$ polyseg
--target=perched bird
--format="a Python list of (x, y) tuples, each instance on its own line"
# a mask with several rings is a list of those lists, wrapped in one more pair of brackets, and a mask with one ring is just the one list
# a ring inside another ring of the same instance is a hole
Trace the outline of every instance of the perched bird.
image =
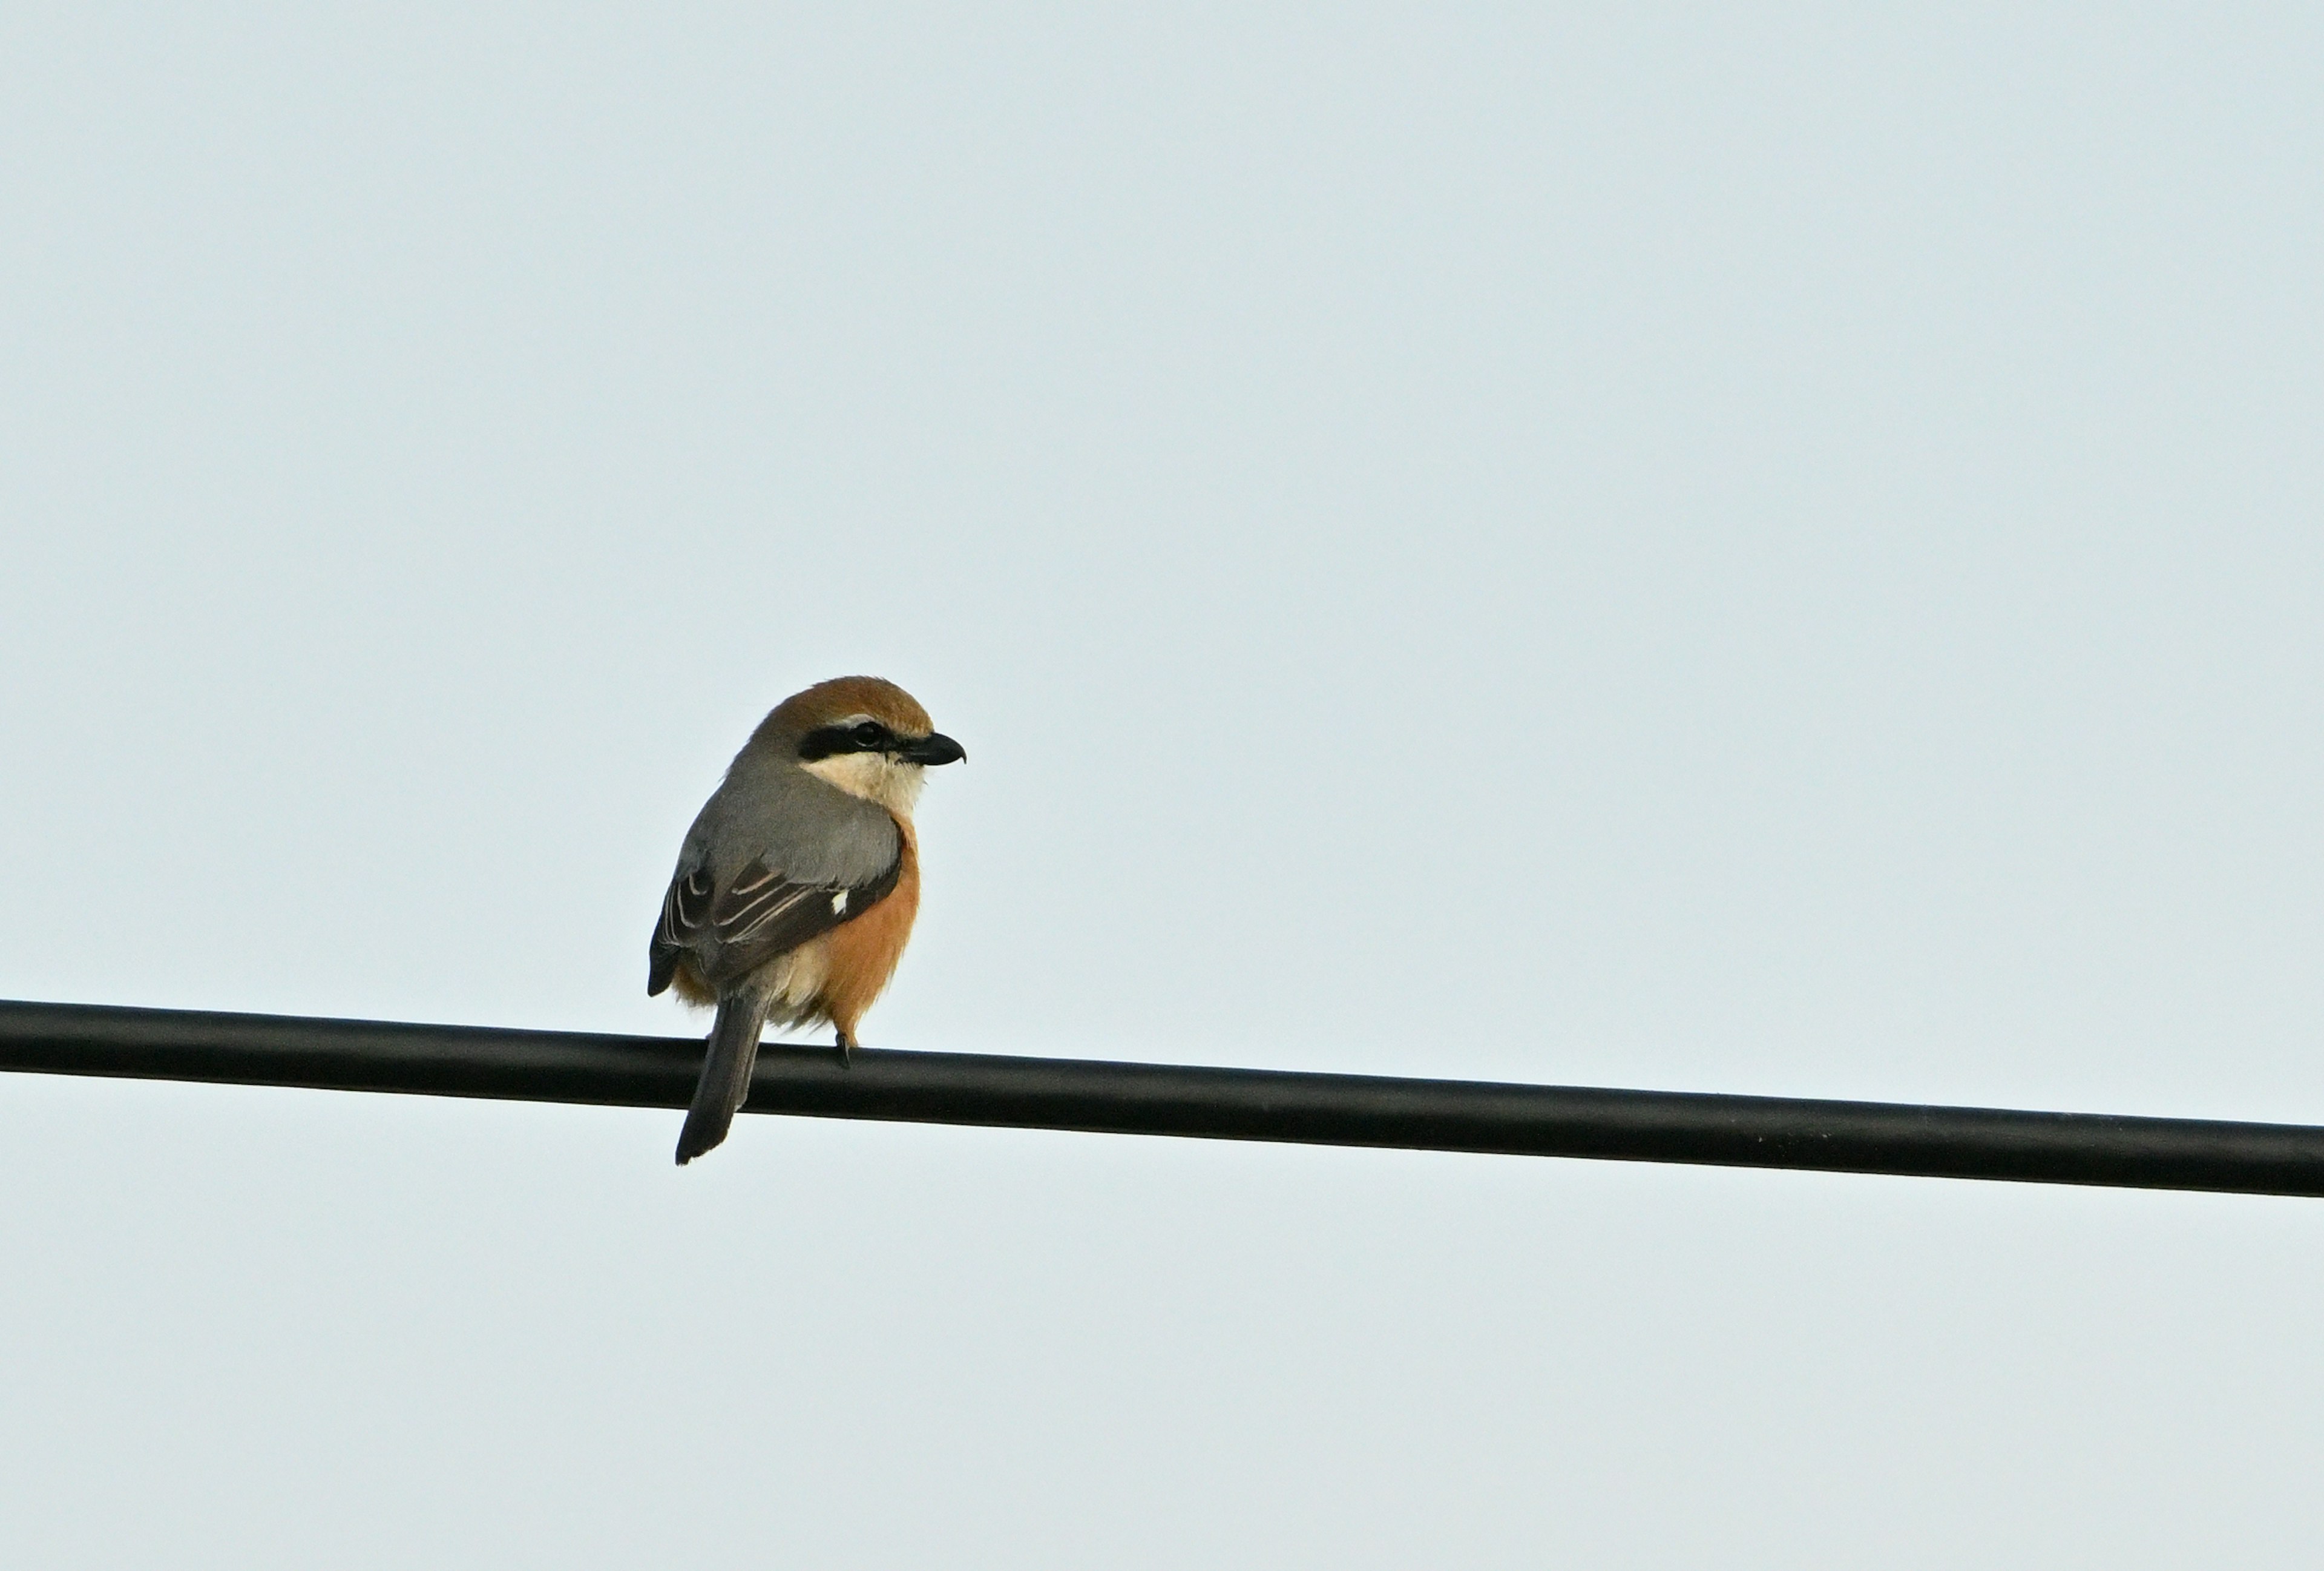
[(650, 947), (649, 996), (673, 987), (690, 1003), (717, 1005), (702, 1074), (679, 1137), (675, 1158), (681, 1166), (721, 1143), (747, 1094), (763, 1026), (834, 1023), (844, 1063), (855, 1046), (858, 1022), (888, 983), (909, 937), (920, 898), (917, 843), (911, 814), (927, 767), (964, 760), (964, 749), (934, 729), (924, 707), (901, 688), (880, 678), (845, 677), (820, 682), (782, 701), (758, 726), (687, 831)]

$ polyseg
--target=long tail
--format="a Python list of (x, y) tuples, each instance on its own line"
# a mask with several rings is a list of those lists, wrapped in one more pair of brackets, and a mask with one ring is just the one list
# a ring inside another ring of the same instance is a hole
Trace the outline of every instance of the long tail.
[(677, 1145), (676, 1160), (681, 1166), (717, 1146), (724, 1140), (734, 1115), (745, 1100), (770, 1000), (763, 995), (747, 993), (723, 998), (710, 1035), (703, 1070)]

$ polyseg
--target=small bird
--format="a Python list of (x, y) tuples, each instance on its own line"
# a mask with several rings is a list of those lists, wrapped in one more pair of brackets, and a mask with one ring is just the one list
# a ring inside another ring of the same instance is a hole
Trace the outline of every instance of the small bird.
[(964, 760), (964, 748), (935, 730), (924, 707), (896, 684), (860, 675), (824, 680), (785, 699), (759, 725), (688, 829), (650, 948), (649, 996), (674, 986), (685, 1001), (717, 1008), (700, 1079), (678, 1140), (675, 1158), (681, 1166), (720, 1144), (747, 1095), (763, 1026), (834, 1023), (844, 1065), (856, 1046), (858, 1022), (889, 982), (908, 938), (918, 906), (920, 879), (912, 810), (927, 768)]

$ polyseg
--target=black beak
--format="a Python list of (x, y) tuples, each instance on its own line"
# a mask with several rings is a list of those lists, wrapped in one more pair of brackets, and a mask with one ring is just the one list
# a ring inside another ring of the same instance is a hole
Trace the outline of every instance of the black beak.
[(906, 761), (921, 765), (936, 766), (964, 761), (966, 751), (954, 740), (941, 734), (932, 734), (905, 746), (899, 755)]

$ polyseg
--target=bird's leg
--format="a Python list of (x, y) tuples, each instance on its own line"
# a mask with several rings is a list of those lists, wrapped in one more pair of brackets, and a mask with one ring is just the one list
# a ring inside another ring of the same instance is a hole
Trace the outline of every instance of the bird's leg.
[(851, 1033), (844, 1027), (837, 1030), (837, 1047), (843, 1068), (853, 1068), (852, 1058), (856, 1044)]

